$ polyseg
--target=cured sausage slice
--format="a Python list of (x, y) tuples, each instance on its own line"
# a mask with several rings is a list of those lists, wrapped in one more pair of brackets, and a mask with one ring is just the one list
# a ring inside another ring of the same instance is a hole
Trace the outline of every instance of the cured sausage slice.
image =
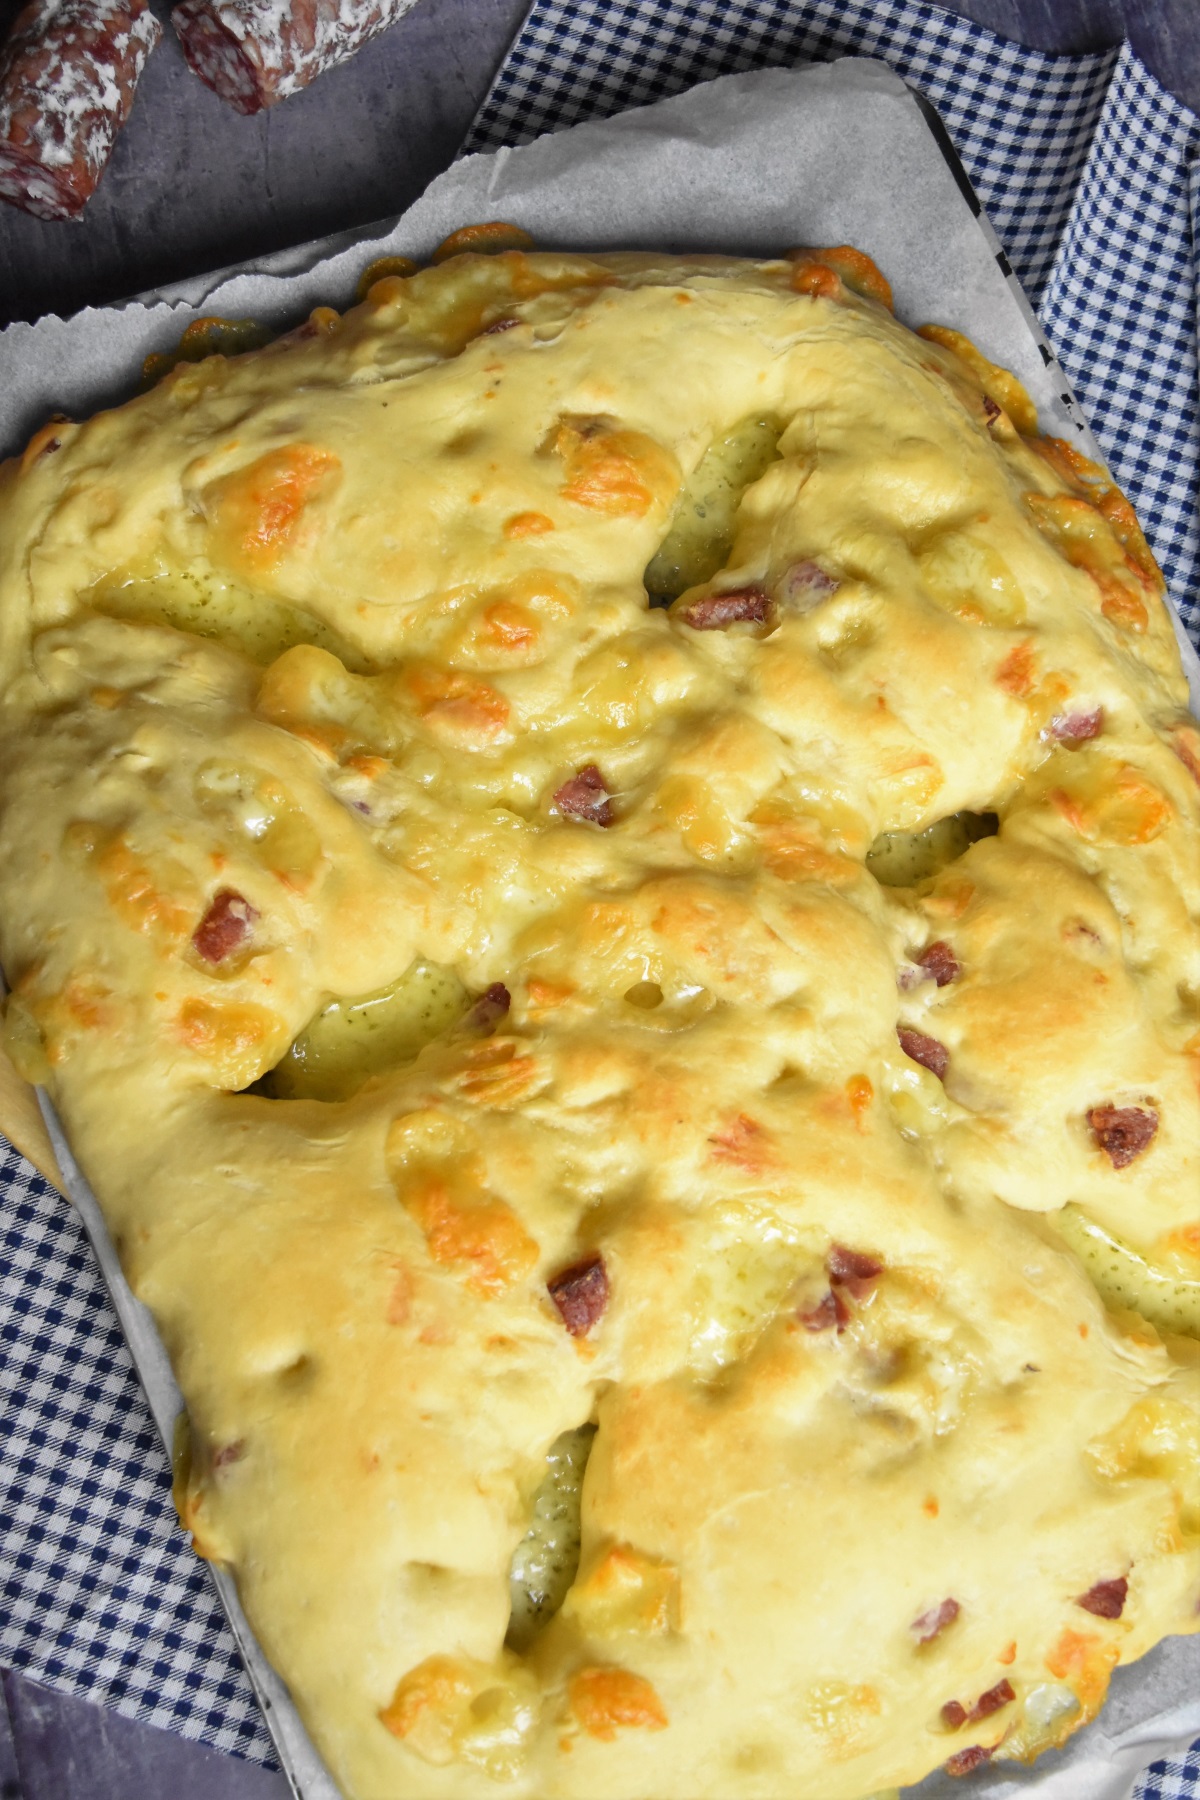
[(414, 0), (184, 0), (172, 10), (171, 20), (191, 69), (216, 93), (243, 114), (253, 114), (303, 89), (322, 73), (348, 59), (408, 11)]
[(52, 221), (78, 217), (97, 186), (118, 134), (128, 118), (144, 63), (161, 38), (161, 28), (144, 0), (34, 0), (19, 15), (0, 56), (0, 198), (37, 217)]

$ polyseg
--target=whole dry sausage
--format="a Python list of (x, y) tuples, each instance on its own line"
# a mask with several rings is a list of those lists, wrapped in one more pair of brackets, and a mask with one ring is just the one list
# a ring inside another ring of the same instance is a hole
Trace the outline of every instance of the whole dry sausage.
[(303, 89), (320, 74), (346, 60), (403, 15), (415, 0), (181, 0), (170, 16), (190, 67), (212, 90), (242, 113), (253, 114)]
[(34, 0), (19, 15), (0, 56), (0, 198), (41, 219), (60, 220), (77, 218), (93, 193), (132, 106), (137, 84), (146, 60), (161, 38), (161, 28), (144, 0)]

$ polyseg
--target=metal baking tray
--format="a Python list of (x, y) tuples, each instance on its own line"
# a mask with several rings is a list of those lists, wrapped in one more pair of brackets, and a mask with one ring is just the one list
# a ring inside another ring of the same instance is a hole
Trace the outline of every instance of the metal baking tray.
[[(501, 218), (526, 226), (543, 246), (584, 249), (653, 248), (771, 255), (794, 243), (853, 242), (870, 252), (893, 280), (899, 316), (913, 323), (932, 316), (966, 330), (994, 359), (1016, 370), (1037, 403), (1042, 423), (1104, 459), (933, 106), (879, 62), (847, 57), (835, 63), (725, 77), (672, 99), (599, 123), (585, 123), (517, 150), (462, 159), (401, 217), (155, 291), (118, 305), (0, 331), (0, 450), (11, 454), (54, 411), (81, 416), (130, 396), (145, 355), (171, 348), (189, 322), (217, 313), (285, 328), (317, 304), (346, 305), (362, 269), (381, 254), (427, 257), (447, 233), (465, 223)], [(982, 1800), (1127, 1800), (1145, 1764), (1200, 1733), (1200, 1639), (1173, 1639), (1117, 1677), (1102, 1718), (1029, 1770), (997, 1764), (971, 1789)], [(151, 1315), (125, 1280), (97, 1201), (73, 1158), (49, 1099), (39, 1096), (65, 1185), (91, 1242), (169, 1457), (181, 1399)], [(231, 1577), (210, 1565), (210, 1572), (296, 1800), (337, 1800), (338, 1790), (247, 1624)], [(1194, 707), (1200, 710), (1200, 660), (1175, 617)], [(961, 1788), (935, 1774), (908, 1794), (930, 1800)]]

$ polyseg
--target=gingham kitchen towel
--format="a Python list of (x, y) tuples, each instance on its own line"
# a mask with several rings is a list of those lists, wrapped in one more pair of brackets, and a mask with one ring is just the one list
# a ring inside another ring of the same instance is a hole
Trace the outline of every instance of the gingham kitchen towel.
[[(1159, 88), (1128, 50), (1068, 60), (1021, 49), (929, 5), (883, 0), (536, 0), (465, 146), (484, 150), (650, 101), (725, 72), (857, 53), (881, 56), (937, 105), (1120, 480), (1135, 501), (1175, 594), (1198, 631), (1200, 550), (1194, 513), (1198, 464), (1194, 283), (1189, 205), (1200, 123)], [(206, 1578), (173, 1525), (168, 1473), (120, 1334), (74, 1213), (12, 1152), (0, 1164), (0, 1663), (193, 1737), (268, 1763), (270, 1747)], [(1200, 1754), (1155, 1766), (1138, 1790), (1139, 1800), (1195, 1800), (1200, 1794)]]

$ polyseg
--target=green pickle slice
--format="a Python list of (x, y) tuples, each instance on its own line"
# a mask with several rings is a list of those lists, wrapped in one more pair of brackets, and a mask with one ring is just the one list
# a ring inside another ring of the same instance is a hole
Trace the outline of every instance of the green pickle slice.
[(418, 959), (393, 983), (370, 994), (331, 1001), (298, 1036), (265, 1081), (268, 1093), (277, 1099), (345, 1100), (357, 1092), (370, 1078), (409, 1063), (428, 1044), (459, 1022), (469, 1008), (468, 992), (452, 970)]
[(688, 589), (710, 579), (726, 562), (732, 548), (736, 510), (746, 489), (761, 477), (776, 456), (781, 426), (769, 418), (753, 417), (743, 420), (710, 446), (679, 495), (669, 532), (645, 572), (644, 583), (652, 605), (666, 605)]
[(1182, 1278), (1155, 1264), (1103, 1228), (1073, 1203), (1052, 1217), (1053, 1226), (1080, 1259), (1104, 1302), (1114, 1309), (1132, 1309), (1164, 1332), (1200, 1337), (1200, 1282)]
[(871, 845), (866, 858), (867, 869), (881, 885), (894, 888), (912, 887), (936, 874), (963, 855), (973, 842), (998, 832), (998, 819), (996, 814), (964, 811), (938, 821), (920, 833), (898, 831), (880, 834)]
[(578, 1570), (581, 1545), (581, 1502), (583, 1479), (596, 1428), (590, 1423), (561, 1434), (548, 1451), (546, 1472), (534, 1495), (530, 1527), (514, 1553), (510, 1567), (511, 1616), (506, 1642), (517, 1653), (527, 1650), (540, 1629), (560, 1609)]

